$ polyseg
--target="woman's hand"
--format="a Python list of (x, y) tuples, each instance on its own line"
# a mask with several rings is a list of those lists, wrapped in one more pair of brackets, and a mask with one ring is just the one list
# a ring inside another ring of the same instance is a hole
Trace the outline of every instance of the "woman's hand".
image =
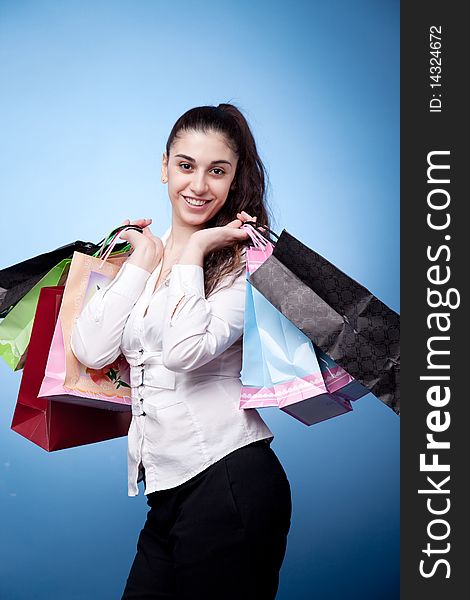
[(163, 244), (161, 239), (153, 235), (149, 226), (153, 219), (138, 219), (131, 222), (128, 218), (120, 225), (136, 225), (144, 228), (142, 233), (135, 230), (126, 230), (119, 233), (119, 238), (128, 242), (133, 246), (134, 250), (126, 262), (140, 267), (150, 272), (154, 270), (159, 263), (163, 255)]
[(211, 228), (200, 230), (192, 234), (183, 252), (178, 261), (179, 264), (184, 264), (204, 266), (204, 259), (207, 253), (216, 249), (224, 247), (237, 241), (247, 239), (249, 235), (246, 230), (239, 228), (247, 221), (256, 221), (256, 217), (252, 217), (244, 211), (237, 213), (237, 218), (224, 226)]
[(210, 252), (224, 247), (241, 240), (245, 240), (250, 237), (246, 230), (239, 228), (247, 221), (256, 221), (256, 217), (252, 217), (244, 211), (237, 213), (237, 218), (224, 226), (205, 229), (200, 230), (191, 235), (191, 242), (198, 245), (204, 255)]

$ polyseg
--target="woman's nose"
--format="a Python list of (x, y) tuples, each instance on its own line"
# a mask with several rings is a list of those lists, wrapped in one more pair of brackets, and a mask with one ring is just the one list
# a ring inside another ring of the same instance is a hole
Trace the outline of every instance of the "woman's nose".
[(191, 186), (192, 192), (196, 195), (202, 195), (207, 189), (207, 183), (206, 178), (204, 173), (195, 173), (193, 178), (191, 182)]

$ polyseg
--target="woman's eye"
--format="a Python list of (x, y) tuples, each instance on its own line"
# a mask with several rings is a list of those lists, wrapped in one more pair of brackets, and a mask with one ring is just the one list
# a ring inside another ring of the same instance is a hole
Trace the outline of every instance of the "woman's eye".
[[(184, 170), (190, 170), (192, 167), (192, 165), (188, 163), (180, 163), (179, 166)], [(215, 172), (217, 171), (217, 173), (214, 173), (218, 176), (222, 175), (225, 173), (223, 169), (219, 168), (213, 168), (215, 169), (211, 169)]]

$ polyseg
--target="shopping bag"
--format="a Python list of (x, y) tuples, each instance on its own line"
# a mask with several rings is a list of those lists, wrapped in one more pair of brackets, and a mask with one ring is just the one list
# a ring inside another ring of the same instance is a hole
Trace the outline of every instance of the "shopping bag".
[(18, 303), (20, 299), (26, 295), (48, 272), (65, 259), (72, 257), (74, 251), (77, 251), (88, 254), (92, 254), (99, 250), (100, 246), (90, 242), (76, 241), (35, 257), (26, 260), (6, 268), (0, 270), (0, 318), (5, 317), (10, 309)]
[(355, 380), (343, 369), (317, 347), (313, 345), (320, 367), (327, 393), (281, 408), (285, 412), (296, 418), (305, 424), (310, 425), (353, 410), (351, 402), (356, 400), (368, 394), (369, 390), (359, 382)]
[[(308, 425), (351, 411), (350, 399), (334, 392), (347, 387), (353, 380), (344, 370), (323, 358), (324, 367), (320, 367), (315, 349), (311, 341), (247, 282), (246, 290), (245, 313), (241, 378), (240, 407), (244, 409), (276, 406)], [(248, 248), (246, 252), (247, 260), (247, 275), (254, 272), (267, 258), (272, 251), (268, 243), (265, 247)], [(363, 394), (369, 392), (361, 387)], [(351, 387), (350, 396), (354, 395)]]
[(64, 287), (43, 287), (40, 293), (30, 341), (27, 359), (24, 368), (17, 401), (11, 425), (11, 429), (48, 451), (53, 451), (102, 441), (127, 435), (132, 415), (128, 412), (108, 411), (61, 402), (52, 402), (44, 398), (38, 398), (38, 392), (43, 378), (49, 350), (60, 306)]
[[(97, 244), (89, 242), (77, 241), (60, 247), (52, 251), (37, 256), (0, 270), (0, 318), (4, 318), (8, 313), (48, 272), (65, 259), (71, 259), (75, 251), (90, 255), (94, 255), (103, 253), (122, 229), (126, 227), (142, 231), (140, 226), (120, 226), (111, 231), (109, 235)], [(125, 241), (124, 243), (114, 244), (113, 255), (124, 254), (132, 247)]]
[[(0, 355), (9, 367), (15, 370), (23, 368), (40, 290), (44, 286), (64, 285), (66, 280), (71, 261), (70, 257), (53, 266), (7, 313), (5, 317), (0, 323)], [(89, 243), (77, 242), (62, 248), (68, 251), (72, 246), (82, 244), (87, 254), (101, 255), (108, 250), (111, 262), (121, 259), (129, 248), (128, 244), (116, 244), (118, 232), (124, 228), (121, 226), (110, 233), (108, 237), (97, 245)], [(21, 270), (16, 270), (17, 278), (21, 275)], [(112, 243), (111, 253), (109, 250)], [(34, 263), (38, 264), (39, 260)], [(29, 283), (33, 280), (29, 279)]]
[(399, 387), (400, 355), (399, 341), (400, 321), (399, 315), (389, 308), (364, 287), (317, 253), (303, 244), (284, 229), (276, 241), (271, 256), (249, 278), (250, 283), (317, 346), (396, 413), (400, 414)]
[(41, 288), (61, 285), (65, 283), (71, 259), (64, 259), (43, 276), (17, 303), (0, 323), (0, 356), (12, 370), (18, 370), (23, 368), (26, 356), (36, 309)]
[(321, 350), (313, 344), (314, 349), (317, 357), (325, 386), (329, 393), (349, 401), (355, 401), (369, 393), (369, 390), (362, 384), (355, 379)]
[(100, 259), (77, 252), (74, 253), (66, 283), (60, 311), (55, 327), (45, 370), (45, 374), (38, 395), (47, 399), (119, 411), (131, 411), (131, 396), (129, 378), (129, 366), (122, 355), (111, 364), (101, 369), (91, 369), (80, 363), (73, 353), (70, 344), (73, 325), (83, 307), (91, 298), (95, 291), (111, 282), (121, 268), (116, 262), (124, 263), (125, 257), (108, 260), (110, 251)]
[(322, 378), (320, 368), (311, 341), (294, 326), (247, 283), (241, 378), (242, 384), (240, 399), (240, 408), (248, 408), (270, 406), (281, 407), (327, 391)]

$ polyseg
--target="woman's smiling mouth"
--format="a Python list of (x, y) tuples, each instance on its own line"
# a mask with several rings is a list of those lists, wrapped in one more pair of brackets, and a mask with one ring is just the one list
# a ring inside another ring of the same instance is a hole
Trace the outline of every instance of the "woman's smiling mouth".
[(198, 199), (187, 196), (183, 196), (186, 202), (186, 204), (190, 206), (195, 208), (199, 208), (204, 206), (210, 202), (212, 200)]

